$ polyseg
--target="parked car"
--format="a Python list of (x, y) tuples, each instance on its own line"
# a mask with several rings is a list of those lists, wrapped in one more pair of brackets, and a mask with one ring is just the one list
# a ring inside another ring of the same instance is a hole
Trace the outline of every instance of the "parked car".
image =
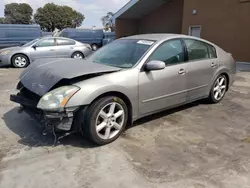
[(103, 45), (102, 43), (103, 46), (115, 40), (115, 32), (108, 32), (104, 33)]
[(104, 33), (102, 29), (82, 29), (68, 28), (63, 30), (56, 35), (60, 37), (65, 37), (73, 39), (77, 41), (79, 41), (83, 43), (86, 43), (91, 45), (93, 51), (95, 51), (100, 47), (102, 46), (102, 42), (104, 35)]
[(204, 40), (189, 36), (168, 34), (148, 34), (128, 37), (117, 40), (103, 47), (84, 60), (62, 59), (56, 62), (52, 61), (42, 60), (24, 70), (20, 77), (21, 79), (17, 86), (19, 93), (10, 97), (11, 101), (19, 103), (27, 113), (44, 123), (46, 130), (80, 131), (95, 143), (99, 145), (107, 144), (117, 139), (127, 125), (140, 118), (157, 112), (202, 99), (209, 99), (213, 104), (221, 101), (232, 84), (236, 73), (236, 64), (231, 55), (212, 43)]
[(28, 42), (37, 38), (41, 37), (42, 35), (41, 29), (39, 25), (34, 25), (16, 24), (0, 24), (0, 48), (3, 48), (16, 46), (20, 46)]
[(17, 68), (21, 68), (26, 67), (32, 62), (37, 59), (44, 58), (75, 58), (82, 59), (86, 57), (90, 54), (92, 50), (90, 45), (81, 43), (77, 41), (71, 39), (59, 37), (44, 37), (42, 38), (38, 38), (31, 41), (20, 47), (16, 47), (8, 48), (0, 50), (0, 65), (9, 64)]

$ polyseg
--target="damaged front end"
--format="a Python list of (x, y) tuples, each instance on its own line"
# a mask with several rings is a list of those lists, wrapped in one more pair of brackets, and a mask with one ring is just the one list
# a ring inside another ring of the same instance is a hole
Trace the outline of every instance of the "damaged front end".
[[(21, 105), (19, 112), (23, 112), (23, 111), (27, 114), (33, 119), (37, 121), (38, 123), (39, 128), (42, 129), (44, 135), (47, 135), (49, 133), (53, 133), (55, 137), (55, 144), (59, 139), (76, 132), (79, 132), (79, 128), (75, 126), (74, 126), (73, 122), (75, 115), (79, 108), (80, 107), (59, 108), (55, 110), (46, 109), (38, 108), (39, 104), (41, 107), (41, 101), (42, 97), (30, 91), (26, 88), (19, 82), (17, 89), (20, 91), (16, 94), (10, 96), (10, 100)], [(66, 104), (67, 100), (63, 102)]]

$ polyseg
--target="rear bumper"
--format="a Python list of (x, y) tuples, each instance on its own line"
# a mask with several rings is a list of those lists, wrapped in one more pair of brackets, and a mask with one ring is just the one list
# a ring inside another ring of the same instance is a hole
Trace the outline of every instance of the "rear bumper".
[(78, 111), (78, 108), (67, 108), (60, 111), (46, 111), (39, 109), (36, 107), (37, 103), (26, 98), (21, 96), (15, 95), (11, 95), (10, 98), (11, 101), (20, 104), (21, 106), (20, 112), (24, 112), (29, 115), (32, 119), (38, 122), (40, 128), (45, 129), (48, 131), (56, 130), (65, 131), (71, 131), (73, 128), (73, 121), (75, 113)]

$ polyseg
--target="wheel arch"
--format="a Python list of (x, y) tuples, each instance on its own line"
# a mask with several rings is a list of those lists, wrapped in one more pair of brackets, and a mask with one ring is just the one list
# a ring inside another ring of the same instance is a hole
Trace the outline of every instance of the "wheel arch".
[(230, 75), (229, 71), (228, 70), (223, 68), (224, 69), (222, 69), (216, 72), (218, 73), (214, 75), (216, 76), (213, 77), (212, 83), (210, 87), (211, 88), (213, 84), (219, 75), (225, 75), (227, 79), (228, 83), (227, 81), (227, 91), (228, 91), (231, 80), (229, 79), (231, 79), (229, 75)]
[(108, 96), (115, 96), (120, 98), (124, 101), (127, 106), (128, 110), (128, 121), (127, 126), (131, 126), (132, 125), (133, 109), (132, 103), (128, 96), (121, 92), (115, 91), (108, 91), (110, 92), (106, 92), (98, 96), (92, 101), (90, 105), (93, 104), (93, 103), (101, 98)]
[(223, 75), (227, 78), (227, 82), (226, 91), (230, 90), (229, 89), (230, 78), (228, 73), (224, 72), (219, 75)]
[(84, 53), (78, 50), (74, 51), (71, 55), (71, 58), (73, 58), (73, 55), (76, 53), (81, 53), (83, 56), (84, 59), (85, 57)]
[(30, 63), (31, 62), (29, 56), (27, 54), (23, 53), (15, 53), (11, 56), (10, 61), (11, 59), (11, 65), (14, 57), (14, 56), (18, 55), (22, 55), (26, 57), (27, 58), (29, 62), (27, 63)]

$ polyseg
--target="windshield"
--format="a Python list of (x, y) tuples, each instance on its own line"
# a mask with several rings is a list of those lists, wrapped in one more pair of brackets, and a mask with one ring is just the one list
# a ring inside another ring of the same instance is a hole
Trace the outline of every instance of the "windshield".
[(145, 53), (154, 43), (155, 41), (144, 40), (132, 39), (121, 39), (113, 42), (103, 47), (91, 55), (89, 58), (92, 62), (103, 64), (121, 68), (130, 68), (134, 66), (138, 61)]
[(36, 39), (35, 39), (23, 45), (23, 47), (27, 47), (32, 45), (41, 39), (38, 39), (40, 38)]

